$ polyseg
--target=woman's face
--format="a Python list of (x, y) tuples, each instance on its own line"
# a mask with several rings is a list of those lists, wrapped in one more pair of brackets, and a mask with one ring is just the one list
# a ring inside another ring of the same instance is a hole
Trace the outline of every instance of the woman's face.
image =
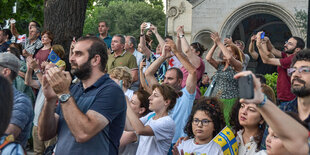
[(196, 138), (200, 140), (211, 140), (213, 137), (214, 126), (213, 122), (209, 122), (212, 121), (213, 121), (206, 113), (205, 111), (197, 110), (193, 117), (192, 128), (192, 130)]
[(149, 109), (152, 111), (159, 111), (166, 107), (168, 107), (167, 103), (168, 104), (169, 104), (168, 101), (165, 101), (163, 96), (160, 92), (158, 88), (157, 88), (155, 89), (154, 89), (150, 97), (149, 98)]
[(260, 124), (264, 123), (263, 122), (262, 118), (259, 112), (257, 111), (256, 106), (255, 104), (244, 104), (242, 103), (240, 108), (239, 110), (239, 114), (238, 119), (241, 126), (246, 127), (252, 127), (250, 128), (256, 127), (258, 128)]
[(269, 131), (269, 133), (266, 139), (266, 147), (268, 155), (281, 155), (288, 154), (288, 152), (286, 148), (284, 146), (280, 138), (278, 138), (278, 137), (269, 126), (268, 133)]
[(130, 102), (130, 106), (132, 110), (133, 110), (136, 115), (141, 116), (145, 110), (145, 108), (139, 106), (141, 106), (141, 103), (139, 99), (138, 100), (138, 95), (136, 94), (134, 94), (131, 99)]
[(51, 43), (51, 39), (48, 38), (48, 34), (44, 34), (41, 39), (43, 45), (44, 44), (50, 44)]

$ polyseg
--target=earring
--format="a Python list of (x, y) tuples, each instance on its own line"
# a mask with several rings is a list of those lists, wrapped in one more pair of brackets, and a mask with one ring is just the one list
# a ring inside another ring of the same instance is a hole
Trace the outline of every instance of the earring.
[(260, 123), (259, 128), (262, 129), (263, 127), (262, 123), (261, 125)]

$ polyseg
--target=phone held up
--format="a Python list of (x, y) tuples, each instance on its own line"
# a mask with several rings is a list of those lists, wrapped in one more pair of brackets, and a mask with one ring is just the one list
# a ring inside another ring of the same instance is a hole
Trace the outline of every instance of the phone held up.
[(240, 77), (238, 80), (239, 92), (239, 96), (240, 98), (249, 99), (253, 99), (254, 97), (254, 88), (253, 79), (252, 75), (247, 75), (249, 76)]
[(148, 21), (146, 24), (146, 29), (149, 29), (151, 25), (150, 21), (149, 23)]
[(260, 37), (262, 38), (260, 39), (264, 39), (265, 35), (265, 32), (262, 32)]

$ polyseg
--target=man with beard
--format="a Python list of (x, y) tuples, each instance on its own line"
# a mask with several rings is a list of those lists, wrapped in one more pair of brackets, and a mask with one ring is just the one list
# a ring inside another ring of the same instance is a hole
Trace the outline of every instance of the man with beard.
[(291, 68), (288, 68), (288, 74), (291, 78), (291, 92), (297, 96), (295, 99), (289, 102), (285, 102), (280, 105), (280, 108), (284, 111), (290, 111), (298, 113), (300, 119), (306, 122), (308, 126), (308, 130), (310, 127), (310, 50), (308, 49), (306, 50), (301, 51), (293, 58)]
[[(287, 74), (287, 70), (290, 66), (293, 58), (298, 52), (302, 50), (305, 46), (304, 40), (298, 37), (291, 37), (284, 45), (284, 52), (281, 52), (275, 49), (267, 38), (265, 39), (261, 39), (261, 33), (263, 32), (259, 32), (256, 36), (257, 40), (256, 44), (263, 62), (263, 63), (278, 66), (277, 70), (278, 70), (277, 88), (277, 92), (278, 102), (280, 103), (290, 101), (294, 99), (295, 95), (290, 91), (291, 85), (289, 76)], [(275, 58), (274, 56), (278, 57), (279, 58)]]
[(22, 43), (24, 49), (23, 50), (23, 56), (27, 57), (34, 54), (36, 49), (40, 49), (43, 46), (41, 40), (39, 38), (40, 34), (40, 30), (39, 27), (31, 26), (33, 27), (30, 27), (29, 31), (29, 35), (25, 42)]
[[(121, 89), (114, 81), (109, 78), (109, 75), (104, 73), (108, 57), (106, 44), (100, 38), (94, 37), (83, 37), (78, 40), (73, 49), (69, 59), (72, 68), (71, 71), (73, 75), (77, 76), (82, 82), (75, 84), (70, 87), (71, 81), (71, 77), (69, 72), (64, 72), (57, 68), (51, 68), (43, 75), (43, 92), (46, 99), (41, 113), (39, 117), (38, 128), (39, 136), (41, 140), (46, 140), (53, 137), (57, 134), (58, 138), (56, 148), (56, 154), (108, 154), (118, 154), (119, 141), (123, 131), (125, 123), (126, 111), (126, 103), (124, 95)], [(55, 112), (55, 108), (54, 103), (59, 102)]]

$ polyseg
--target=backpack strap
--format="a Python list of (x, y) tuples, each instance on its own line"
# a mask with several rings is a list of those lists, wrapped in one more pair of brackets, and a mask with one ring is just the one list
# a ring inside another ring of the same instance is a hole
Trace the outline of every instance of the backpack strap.
[(10, 135), (6, 136), (6, 137), (4, 141), (0, 146), (0, 150), (2, 150), (4, 147), (12, 142), (14, 142), (14, 136), (13, 135)]

